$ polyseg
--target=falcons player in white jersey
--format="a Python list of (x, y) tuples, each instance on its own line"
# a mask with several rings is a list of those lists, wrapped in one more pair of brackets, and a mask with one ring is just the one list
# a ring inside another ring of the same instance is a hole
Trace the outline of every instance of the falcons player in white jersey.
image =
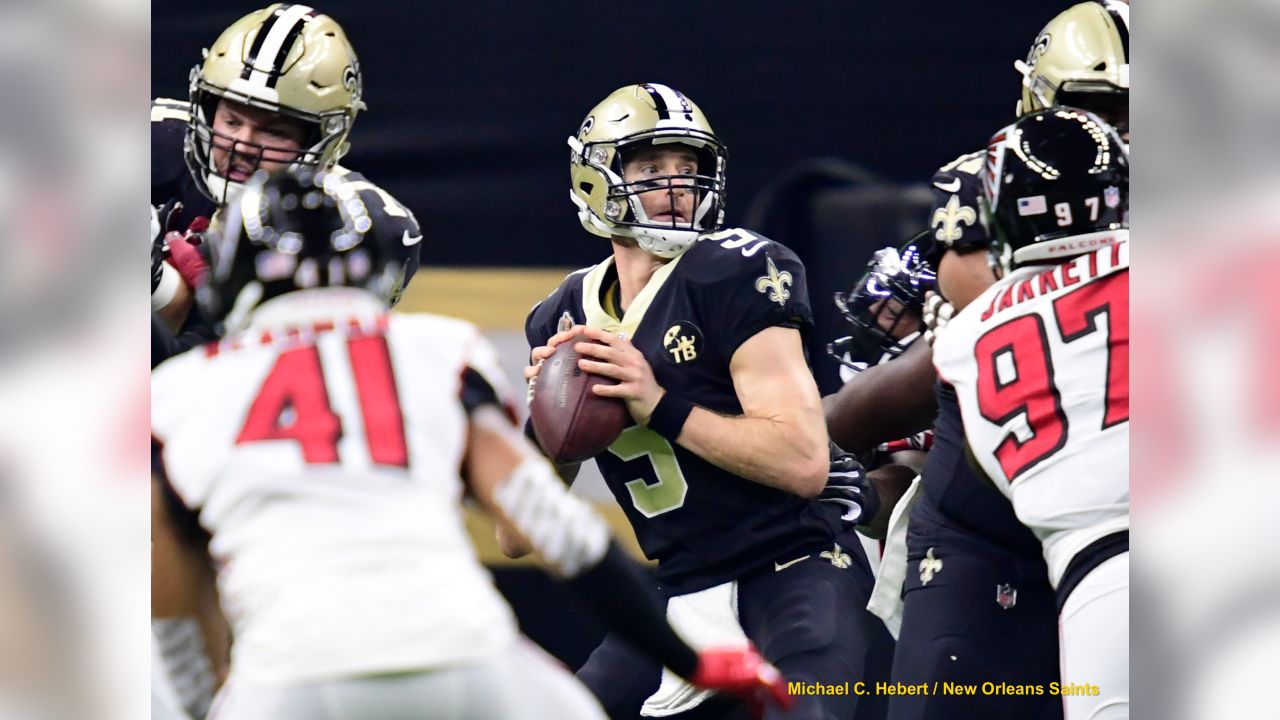
[(204, 535), (232, 636), (231, 671), (210, 715), (221, 720), (391, 720), (417, 718), (601, 718), (601, 709), (573, 677), (518, 636), (514, 617), (473, 554), (458, 502), (467, 493), (496, 518), (504, 534), (530, 545), (630, 642), (700, 687), (787, 701), (781, 677), (753, 649), (694, 652), (669, 628), (653, 592), (611, 539), (604, 521), (566, 489), (516, 427), (494, 351), (471, 324), (435, 316), (386, 314), (402, 289), (412, 248), (373, 230), (374, 219), (352, 183), (340, 175), (301, 172), (269, 178), (261, 171), (228, 208), (222, 226), (210, 234), (211, 278), (197, 293), (203, 308), (224, 325), (225, 339), (162, 363), (153, 373), (152, 426), (155, 440), (156, 596), (180, 605), (207, 547), (189, 539)]
[(1041, 540), (1060, 611), (1063, 701), (1067, 720), (1128, 718), (1128, 530), (1129, 526), (1128, 291), (1128, 155), (1116, 131), (1089, 112), (1059, 106), (1025, 116), (993, 137), (986, 158), (985, 195), (994, 242), (992, 256), (1001, 279), (951, 320), (934, 345), (933, 358), (941, 379), (957, 389), (969, 449), (980, 468), (1012, 502), (1017, 515)]

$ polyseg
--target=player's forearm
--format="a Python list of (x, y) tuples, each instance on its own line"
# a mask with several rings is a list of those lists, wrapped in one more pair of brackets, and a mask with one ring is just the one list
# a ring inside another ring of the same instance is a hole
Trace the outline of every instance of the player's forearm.
[(701, 407), (694, 407), (676, 440), (679, 444), (717, 466), (743, 478), (805, 497), (815, 497), (825, 485), (828, 463), (827, 439), (820, 423), (805, 423), (800, 419), (777, 417), (724, 416)]
[(850, 380), (836, 394), (822, 399), (830, 439), (845, 450), (856, 453), (866, 452), (883, 443), (910, 435), (929, 428), (937, 411), (936, 401), (932, 388), (935, 375), (928, 347), (923, 343), (914, 343), (900, 358), (867, 369)]
[(524, 557), (533, 551), (532, 546), (515, 530), (503, 522), (495, 520), (495, 539), (501, 552), (508, 558), (517, 559)]

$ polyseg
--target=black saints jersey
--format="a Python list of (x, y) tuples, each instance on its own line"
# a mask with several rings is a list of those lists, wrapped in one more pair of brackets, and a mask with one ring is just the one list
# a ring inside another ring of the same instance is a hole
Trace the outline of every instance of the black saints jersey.
[[(957, 533), (971, 539), (990, 543), (1031, 556), (1038, 552), (1036, 539), (1017, 519), (1010, 505), (997, 490), (975, 472), (965, 457), (965, 435), (954, 390), (939, 381), (936, 390), (939, 412), (935, 421), (933, 444), (922, 474), (923, 499), (912, 512), (909, 543), (923, 547), (937, 542), (939, 533)], [(981, 219), (985, 150), (961, 156), (941, 167), (932, 178), (933, 208), (930, 219), (931, 231), (921, 246), (922, 256), (936, 267), (948, 248), (962, 251), (986, 249), (991, 243)]]
[[(623, 334), (645, 355), (661, 387), (712, 411), (731, 416), (742, 414), (729, 369), (732, 356), (745, 341), (770, 326), (794, 327), (806, 335), (813, 327), (803, 265), (788, 248), (738, 228), (704, 236), (684, 253), (660, 268), (619, 319), (616, 314), (616, 270), (612, 259), (569, 275), (559, 288), (532, 310), (525, 327), (530, 346), (543, 346), (566, 314), (572, 322)], [(608, 485), (629, 518), (646, 555), (658, 561), (658, 580), (671, 593), (691, 592), (737, 578), (778, 561), (830, 549), (841, 529), (836, 509), (731, 474), (644, 427), (632, 424), (596, 461)]]
[(161, 98), (153, 101), (151, 109), (151, 205), (161, 206), (173, 199), (179, 200), (184, 207), (174, 226), (184, 231), (196, 217), (211, 218), (216, 208), (215, 203), (200, 192), (184, 158), (184, 138), (187, 130), (189, 117), (189, 104), (185, 101)]
[(922, 498), (913, 509), (908, 532), (909, 550), (927, 547), (957, 536), (1000, 547), (1034, 560), (1041, 556), (1040, 543), (1026, 526), (1019, 521), (1010, 502), (984, 477), (976, 472), (968, 456), (965, 434), (956, 392), (948, 385), (939, 380), (935, 386), (939, 409), (933, 429), (933, 442), (921, 475)]

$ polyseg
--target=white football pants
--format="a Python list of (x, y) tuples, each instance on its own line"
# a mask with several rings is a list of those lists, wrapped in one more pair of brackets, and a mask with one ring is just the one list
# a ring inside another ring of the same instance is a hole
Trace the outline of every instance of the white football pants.
[(1065, 686), (1090, 684), (1098, 688), (1098, 695), (1076, 694), (1063, 696), (1065, 720), (1127, 720), (1129, 716), (1129, 553), (1125, 552), (1109, 559), (1089, 573), (1070, 594), (1060, 614), (1061, 681)]
[(480, 663), (435, 670), (338, 679), (283, 686), (254, 685), (251, 678), (236, 677), (234, 669), (217, 698), (207, 720), (451, 720), (605, 720), (605, 714), (591, 693), (564, 667), (531, 643), (521, 641), (503, 656)]

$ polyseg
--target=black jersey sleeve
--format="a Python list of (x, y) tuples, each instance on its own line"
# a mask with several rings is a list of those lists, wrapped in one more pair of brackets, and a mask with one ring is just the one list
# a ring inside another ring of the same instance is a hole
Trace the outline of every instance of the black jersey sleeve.
[(183, 207), (172, 219), (171, 227), (180, 230), (185, 229), (198, 217), (212, 218), (216, 207), (212, 200), (201, 193), (186, 163), (184, 151), (184, 139), (187, 131), (189, 115), (185, 101), (160, 98), (153, 101), (151, 108), (151, 204), (160, 206), (172, 200), (179, 200)]
[(790, 248), (741, 229), (700, 241), (697, 255), (690, 258), (699, 265), (690, 274), (700, 295), (701, 315), (708, 327), (702, 329), (711, 345), (728, 361), (743, 343), (764, 329), (774, 326), (794, 327), (807, 336), (814, 326), (804, 265)]
[(374, 231), (381, 246), (385, 248), (394, 247), (403, 252), (406, 265), (405, 285), (413, 277), (420, 265), (420, 250), (423, 240), (423, 231), (414, 213), (386, 190), (368, 180), (360, 173), (338, 166), (332, 172), (340, 174), (342, 178), (352, 185), (372, 218)]
[(530, 349), (544, 345), (558, 330), (562, 317), (567, 313), (574, 324), (584, 324), (585, 320), (581, 299), (582, 276), (586, 273), (585, 269), (570, 274), (557, 289), (532, 308), (525, 321), (525, 335)]
[(181, 198), (183, 181), (189, 172), (184, 159), (183, 145), (189, 117), (185, 103), (175, 100), (160, 98), (151, 103), (151, 181), (152, 187), (151, 204), (160, 206), (172, 198)]
[(925, 247), (921, 248), (923, 257), (936, 267), (943, 254), (949, 249), (965, 250), (986, 248), (990, 242), (982, 221), (982, 171), (985, 153), (979, 152), (962, 156), (942, 167), (934, 174), (931, 184), (933, 202), (929, 220), (930, 230)]

